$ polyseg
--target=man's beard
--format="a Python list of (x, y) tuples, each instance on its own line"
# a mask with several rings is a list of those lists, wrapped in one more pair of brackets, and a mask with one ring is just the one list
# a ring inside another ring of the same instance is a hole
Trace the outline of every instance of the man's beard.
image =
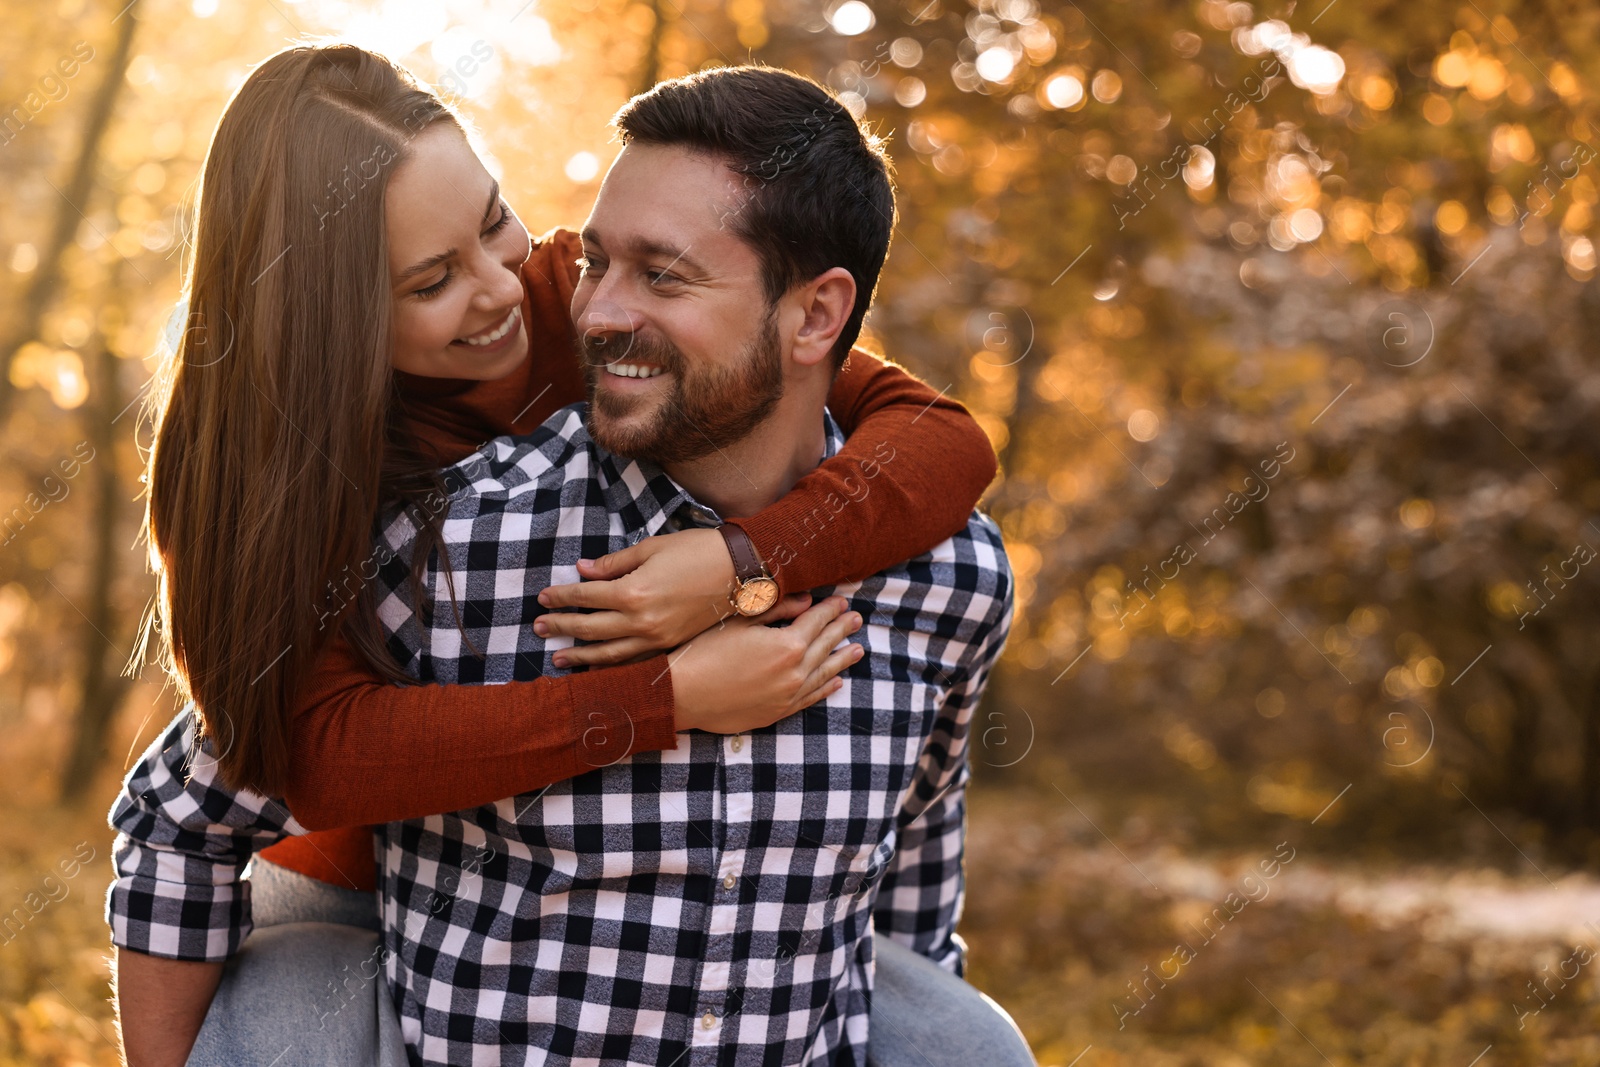
[[(617, 334), (596, 338), (579, 337), (576, 349), (585, 374), (590, 407), (586, 422), (589, 435), (607, 451), (625, 458), (645, 458), (661, 464), (694, 461), (742, 440), (769, 416), (784, 393), (782, 353), (776, 330), (776, 307), (772, 307), (734, 367), (694, 367), (673, 344), (660, 338)], [(673, 376), (671, 389), (660, 399), (617, 395), (597, 388), (607, 364), (636, 362), (658, 365)], [(645, 404), (656, 404), (654, 415), (641, 425), (623, 427), (622, 422)]]

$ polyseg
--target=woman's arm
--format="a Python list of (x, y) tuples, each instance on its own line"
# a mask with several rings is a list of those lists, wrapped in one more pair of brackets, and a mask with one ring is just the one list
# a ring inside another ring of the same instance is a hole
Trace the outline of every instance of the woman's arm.
[[(801, 479), (784, 497), (751, 517), (729, 520), (745, 529), (783, 593), (858, 580), (927, 551), (962, 528), (996, 472), (996, 457), (987, 437), (965, 408), (901, 369), (858, 348), (834, 381), (828, 407), (849, 436), (843, 448)], [(709, 625), (708, 605), (726, 605), (735, 572), (718, 533), (690, 530), (648, 539), (620, 552), (578, 565), (587, 582), (548, 588), (538, 599), (547, 608), (588, 608), (592, 613), (548, 613), (536, 625), (540, 632), (574, 637), (595, 643), (562, 651), (561, 660), (571, 664), (606, 664), (675, 644)]]
[(926, 552), (962, 529), (998, 470), (991, 441), (964, 406), (895, 365), (856, 348), (834, 381), (827, 405), (848, 438), (840, 452), (809, 473), (783, 498), (751, 517), (733, 520), (748, 533), (784, 593), (858, 580)]
[[(339, 639), (321, 657), (293, 724), (290, 784), (285, 799), (297, 822), (309, 829), (387, 822), (477, 806), (565, 780), (638, 752), (676, 748), (678, 729), (738, 733), (768, 725), (827, 696), (843, 683), (835, 676), (859, 656), (860, 646), (840, 643), (862, 623), (841, 596), (813, 604), (805, 594), (788, 597), (764, 615), (709, 630), (668, 656), (657, 655), (638, 663), (502, 685), (391, 685), (374, 675), (349, 644)], [(736, 689), (725, 684), (729, 675), (754, 662), (763, 666), (753, 681)], [(791, 620), (780, 629), (767, 624)]]
[(309, 829), (375, 823), (461, 809), (543, 787), (639, 752), (674, 748), (677, 744), (673, 683), (666, 655), (608, 669), (493, 686), (390, 685), (372, 672), (347, 640), (337, 637), (321, 657), (295, 711), (290, 782), (284, 798), (299, 821)]
[[(735, 709), (717, 679), (719, 658), (733, 650), (769, 656), (766, 646), (744, 649), (719, 636), (692, 659), (658, 657), (618, 668), (488, 687), (392, 686), (375, 677), (343, 641), (330, 646), (296, 709), (288, 803), (304, 825), (312, 829), (387, 821), (467, 807), (542, 787), (635, 752), (675, 747), (677, 729), (702, 728), (734, 732), (780, 718), (780, 694), (761, 701), (746, 691)], [(829, 407), (850, 437), (842, 451), (802, 479), (783, 499), (741, 522), (785, 593), (859, 578), (926, 551), (962, 527), (997, 468), (992, 446), (964, 407), (894, 366), (857, 349), (834, 381)], [(621, 663), (649, 651), (677, 647), (718, 621), (709, 605), (725, 602), (734, 571), (719, 535), (706, 530), (655, 537), (600, 561), (587, 576), (614, 578), (637, 567), (629, 582), (596, 582), (553, 588), (540, 597), (549, 607), (572, 606), (586, 593), (612, 588), (605, 615), (545, 614), (543, 632), (597, 640), (635, 634), (623, 652), (616, 641), (564, 650), (564, 665)], [(541, 321), (554, 317), (571, 294), (580, 244), (575, 235), (558, 230), (542, 240), (523, 275)], [(500, 422), (520, 426), (534, 402), (571, 385), (532, 377), (509, 384), (514, 397), (458, 396), (456, 417), (492, 436)], [(631, 629), (596, 635), (576, 631), (610, 616), (633, 620)], [(663, 550), (662, 559), (640, 568), (640, 553)], [(643, 596), (634, 592), (643, 576), (650, 582)], [(794, 692), (781, 700), (801, 708)]]

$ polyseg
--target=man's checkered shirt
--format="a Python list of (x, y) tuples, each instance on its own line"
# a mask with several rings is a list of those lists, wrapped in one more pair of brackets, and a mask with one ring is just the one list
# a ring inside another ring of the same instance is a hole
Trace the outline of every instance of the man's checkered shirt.
[[(866, 649), (834, 697), (766, 728), (733, 738), (689, 730), (674, 751), (639, 753), (542, 790), (478, 808), (379, 827), (380, 885), (388, 980), (414, 1061), (451, 1064), (580, 1063), (676, 1065), (865, 1064), (874, 927), (958, 974), (967, 748), (972, 713), (1009, 628), (1013, 585), (997, 527), (977, 512), (964, 530), (926, 554), (860, 582), (814, 592), (846, 596), (865, 624), (852, 638)], [(395, 657), (421, 682), (496, 684), (562, 672), (549, 659), (570, 640), (538, 638), (531, 626), (543, 587), (578, 580), (575, 563), (685, 525), (713, 525), (718, 519), (653, 464), (611, 456), (592, 441), (575, 404), (526, 437), (496, 439), (445, 473), (459, 486), (442, 521), (450, 581), (432, 559), (423, 576), (434, 610), (416, 613), (405, 577), (415, 528), (398, 518), (382, 534), (395, 556), (380, 572), (382, 619)], [(234, 950), (248, 927), (248, 896), (205, 867), (241, 864), (252, 849), (299, 829), (279, 802), (221, 790), (206, 759), (189, 760), (193, 726), (182, 715), (131, 776), (112, 821), (121, 832), (109, 910), (117, 944), (165, 956), (217, 959)], [(827, 456), (843, 442), (837, 426), (825, 415)]]

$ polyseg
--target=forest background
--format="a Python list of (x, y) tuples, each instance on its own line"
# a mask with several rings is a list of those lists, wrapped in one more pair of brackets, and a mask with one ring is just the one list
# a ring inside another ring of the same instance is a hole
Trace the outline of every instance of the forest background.
[(469, 115), (508, 198), (534, 232), (582, 220), (616, 147), (606, 120), (635, 91), (703, 66), (760, 60), (817, 77), (886, 139), (897, 166), (902, 215), (868, 335), (888, 354), (972, 408), (1003, 461), (984, 506), (1002, 522), (1019, 585), (1009, 651), (974, 722), (966, 918), (973, 981), (1011, 1009), (1045, 1065), (1575, 1064), (1600, 1062), (1596, 969), (1600, 884), (1600, 390), (1595, 235), (1600, 7), (1557, 0), (1172, 2), (1161, 0), (441, 0), (6, 0), (0, 47), (0, 1056), (0, 1064), (115, 1064), (102, 910), (110, 837), (104, 816), (121, 774), (176, 709), (154, 664), (124, 673), (152, 586), (140, 544), (141, 398), (171, 344), (194, 184), (221, 108), (254, 64), (294, 40), (331, 34), (393, 55)]

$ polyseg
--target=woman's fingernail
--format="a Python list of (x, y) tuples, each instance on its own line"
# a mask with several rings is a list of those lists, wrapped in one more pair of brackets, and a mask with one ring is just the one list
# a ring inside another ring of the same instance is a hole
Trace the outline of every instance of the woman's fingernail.
[(567, 660), (564, 656), (557, 654), (551, 659), (555, 667), (567, 667)]
[(548, 594), (546, 591), (542, 591), (538, 594), (537, 601), (543, 606), (549, 606), (548, 601)]
[(542, 637), (548, 635), (548, 625), (541, 619), (536, 621), (532, 624), (536, 634)]

